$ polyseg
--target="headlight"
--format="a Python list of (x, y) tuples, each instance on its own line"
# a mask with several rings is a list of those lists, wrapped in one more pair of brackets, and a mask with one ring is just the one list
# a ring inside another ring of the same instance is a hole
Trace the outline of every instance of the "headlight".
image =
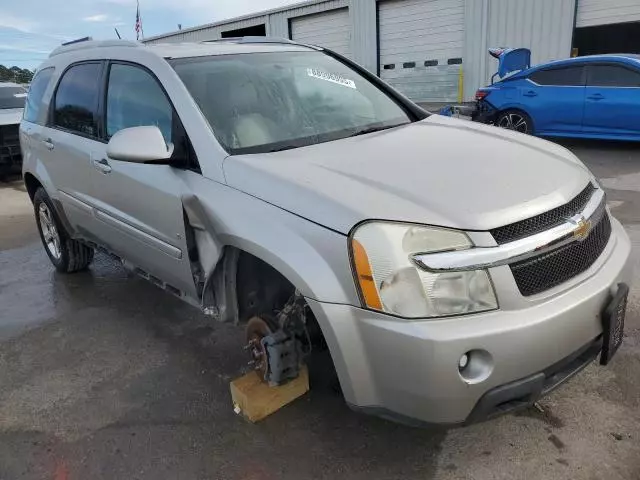
[(497, 300), (487, 270), (435, 273), (426, 271), (416, 266), (411, 258), (416, 254), (472, 248), (473, 245), (467, 235), (456, 230), (385, 222), (368, 222), (358, 226), (351, 238), (351, 254), (355, 275), (363, 302), (367, 308), (409, 318), (439, 317), (497, 309)]

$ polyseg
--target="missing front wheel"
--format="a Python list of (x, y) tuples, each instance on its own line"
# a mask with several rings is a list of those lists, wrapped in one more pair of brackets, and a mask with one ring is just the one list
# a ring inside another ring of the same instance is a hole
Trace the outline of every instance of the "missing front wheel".
[(274, 317), (260, 316), (253, 317), (247, 325), (246, 332), (247, 343), (245, 348), (249, 353), (251, 358), (249, 363), (263, 380), (273, 386), (281, 385), (297, 377), (305, 356), (310, 352), (311, 346), (306, 324), (306, 303), (301, 295), (297, 291), (282, 309)]

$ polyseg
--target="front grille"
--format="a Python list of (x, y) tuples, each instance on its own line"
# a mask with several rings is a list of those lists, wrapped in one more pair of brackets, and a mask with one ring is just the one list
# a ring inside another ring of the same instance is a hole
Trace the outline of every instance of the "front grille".
[(594, 188), (590, 182), (580, 193), (569, 202), (559, 207), (536, 216), (501, 227), (491, 230), (491, 234), (499, 245), (530, 236), (541, 232), (563, 223), (569, 218), (581, 212), (584, 208), (593, 194)]
[(20, 165), (21, 161), (21, 153), (19, 141), (19, 125), (6, 125), (4, 126), (0, 126), (0, 164), (5, 166)]
[(511, 264), (510, 266), (517, 285), (523, 296), (530, 296), (552, 288), (566, 281), (587, 270), (603, 252), (611, 234), (611, 224), (608, 214), (604, 213), (598, 224), (593, 229), (587, 238), (581, 242), (577, 241), (536, 257)]

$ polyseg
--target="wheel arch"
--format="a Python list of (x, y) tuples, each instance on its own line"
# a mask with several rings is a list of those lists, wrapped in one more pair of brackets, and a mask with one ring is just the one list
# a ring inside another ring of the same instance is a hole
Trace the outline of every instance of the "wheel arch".
[[(276, 282), (280, 288), (272, 298), (286, 298), (288, 292), (298, 290), (305, 298), (320, 331), (327, 343), (334, 364), (345, 365), (344, 356), (336, 339), (339, 334), (329, 320), (317, 311), (319, 302), (328, 304), (361, 305), (353, 278), (346, 234), (325, 227), (241, 191), (199, 176), (187, 176), (185, 181), (190, 190), (182, 198), (188, 224), (202, 237), (206, 236), (207, 240), (199, 243), (205, 248), (199, 253), (199, 258), (210, 262), (202, 270), (203, 287), (200, 298), (205, 313), (211, 314), (221, 322), (241, 323), (244, 319), (238, 305), (238, 268), (240, 264), (240, 278), (247, 272), (262, 270), (260, 278), (277, 278)], [(243, 285), (240, 290), (240, 298), (246, 298), (242, 291)], [(271, 272), (262, 276), (265, 270)], [(245, 316), (251, 311), (245, 310)]]
[(495, 117), (496, 123), (500, 116), (505, 113), (510, 112), (515, 112), (526, 115), (531, 122), (532, 130), (531, 134), (535, 134), (536, 130), (536, 123), (533, 117), (527, 110), (527, 109), (520, 104), (509, 104), (506, 106), (504, 106), (497, 111)]
[(45, 188), (42, 184), (33, 174), (29, 172), (25, 172), (23, 179), (28, 194), (32, 202), (33, 202), (35, 194), (38, 188)]
[[(251, 240), (234, 237), (225, 240), (219, 260), (208, 275), (202, 295), (203, 308), (218, 307), (221, 321), (225, 322), (240, 323), (261, 312), (249, 309), (253, 305), (243, 305), (243, 301), (252, 296), (261, 297), (260, 293), (247, 291), (261, 281), (269, 281), (265, 288), (272, 289), (271, 293), (284, 303), (296, 290), (307, 298), (318, 299), (323, 297), (305, 278), (295, 266), (296, 260), (278, 254)], [(309, 258), (307, 268), (314, 269), (311, 265), (313, 261)], [(321, 264), (323, 260), (316, 258), (317, 264)]]
[(46, 170), (42, 164), (37, 163), (35, 171), (23, 171), (23, 180), (31, 201), (33, 202), (35, 194), (38, 188), (43, 188), (51, 200), (56, 211), (55, 213), (69, 235), (73, 238), (75, 232), (66, 215), (62, 204), (57, 195), (55, 195), (56, 190)]

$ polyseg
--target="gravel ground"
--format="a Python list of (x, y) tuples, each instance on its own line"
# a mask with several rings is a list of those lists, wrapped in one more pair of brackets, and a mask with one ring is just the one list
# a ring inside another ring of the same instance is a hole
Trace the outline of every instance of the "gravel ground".
[[(594, 364), (543, 401), (541, 410), (531, 409), (477, 425), (447, 431), (413, 429), (351, 412), (319, 375), (309, 394), (257, 425), (248, 424), (232, 413), (227, 386), (245, 360), (240, 348), (243, 333), (233, 327), (209, 323), (199, 312), (139, 279), (129, 277), (121, 267), (100, 254), (88, 272), (70, 276), (55, 274), (40, 246), (28, 198), (20, 182), (0, 184), (0, 480), (27, 479), (239, 479), (246, 480), (326, 478), (371, 479), (630, 479), (640, 479), (640, 289), (634, 284), (629, 306), (625, 341), (615, 360), (605, 369)], [(605, 187), (614, 214), (623, 221), (633, 241), (634, 263), (640, 258), (640, 145), (590, 142), (564, 142), (589, 165)]]

